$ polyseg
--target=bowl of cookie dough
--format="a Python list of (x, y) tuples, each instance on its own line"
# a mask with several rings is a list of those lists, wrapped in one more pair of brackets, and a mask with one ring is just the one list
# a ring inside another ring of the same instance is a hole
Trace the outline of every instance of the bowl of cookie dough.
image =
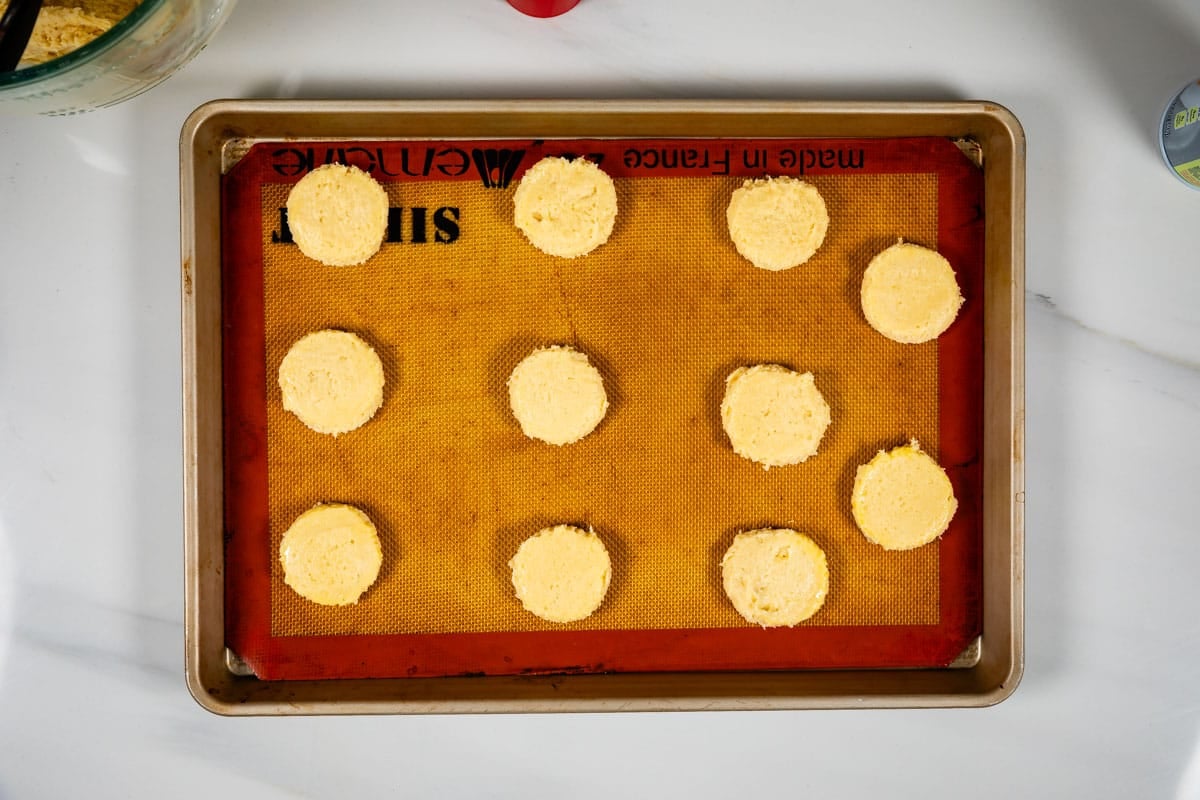
[[(236, 0), (45, 0), (17, 69), (0, 74), (0, 114), (69, 115), (117, 104), (157, 85), (199, 53), (228, 17)], [(7, 0), (0, 0), (0, 14), (7, 5)]]

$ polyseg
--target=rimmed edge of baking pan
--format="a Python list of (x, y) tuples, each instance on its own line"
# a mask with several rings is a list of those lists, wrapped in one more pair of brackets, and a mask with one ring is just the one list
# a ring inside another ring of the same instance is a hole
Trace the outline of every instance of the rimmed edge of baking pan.
[[(1024, 481), (1024, 253), (1025, 141), (1020, 124), (1006, 108), (990, 102), (909, 103), (761, 101), (226, 101), (203, 104), (186, 120), (181, 135), (181, 276), (183, 357), (185, 576), (185, 671), (188, 688), (202, 707), (224, 715), (532, 712), (988, 706), (1014, 692), (1023, 671)], [(977, 655), (958, 668), (765, 672), (643, 673), (271, 682), (230, 671), (224, 638), (220, 241), (220, 176), (227, 142), (291, 139), (558, 138), (607, 137), (841, 137), (943, 136), (976, 141), (982, 151), (985, 186), (985, 301), (983, 624)]]

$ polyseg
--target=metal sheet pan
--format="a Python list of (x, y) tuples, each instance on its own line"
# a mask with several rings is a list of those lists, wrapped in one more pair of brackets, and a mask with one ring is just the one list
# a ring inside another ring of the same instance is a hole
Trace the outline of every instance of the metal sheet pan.
[[(181, 139), (182, 269), (185, 422), (186, 648), (188, 686), (202, 706), (223, 714), (374, 713), (922, 706), (984, 706), (1002, 700), (1015, 688), (1022, 668), (1023, 480), (1023, 270), (1024, 140), (1018, 122), (1000, 106), (985, 103), (619, 102), (352, 102), (220, 101), (202, 106), (186, 122)], [(256, 141), (472, 138), (699, 138), (792, 138), (941, 136), (969, 141), (982, 158), (985, 186), (985, 318), (983, 546), (983, 635), (951, 669), (635, 673), (297, 681), (262, 681), (248, 674), (226, 650), (224, 638), (222, 398), (221, 394), (220, 175)]]

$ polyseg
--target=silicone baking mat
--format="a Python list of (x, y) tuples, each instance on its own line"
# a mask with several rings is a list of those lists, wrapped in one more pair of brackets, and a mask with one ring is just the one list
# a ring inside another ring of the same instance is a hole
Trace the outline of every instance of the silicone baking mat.
[[(223, 178), (223, 330), (226, 448), (226, 632), (228, 645), (263, 679), (420, 676), (546, 672), (945, 666), (978, 635), (980, 625), (983, 186), (981, 171), (947, 138), (866, 140), (612, 140), (259, 143)], [(801, 465), (766, 470), (733, 454), (718, 420), (725, 377), (734, 367), (773, 362), (813, 373), (833, 412), (818, 454)], [(722, 593), (718, 560), (738, 531), (764, 526), (793, 527), (810, 535), (829, 556), (832, 589), (822, 610), (797, 628), (764, 630), (742, 621)], [(325, 327), (353, 331), (372, 344), (383, 360), (387, 382), (382, 410), (362, 428), (337, 437), (316, 434), (283, 409), (275, 377), (284, 353), (302, 335)], [(858, 533), (848, 507), (854, 471), (877, 451), (915, 439), (947, 469), (961, 505), (950, 529), (937, 543), (909, 552), (885, 552)], [(587, 156), (615, 178), (620, 209), (611, 240), (585, 257), (566, 261), (539, 253), (512, 224), (512, 193), (525, 169), (545, 155)], [(384, 183), (392, 206), (387, 240), (378, 255), (359, 267), (326, 267), (303, 256), (291, 241), (283, 208), (292, 183), (329, 161), (356, 164)], [(378, 581), (354, 607), (323, 607), (304, 600), (283, 583), (277, 556), (280, 537), (296, 517), (318, 502), (346, 502), (364, 509), (380, 529), (385, 561)], [(858, 304), (858, 285), (869, 258), (901, 237), (942, 251), (954, 265), (966, 302), (952, 328), (934, 343), (901, 346), (869, 328)], [(539, 621), (515, 600), (506, 563), (524, 537), (559, 521), (596, 528), (613, 557), (613, 583), (601, 608), (585, 621), (564, 625)], [(597, 430), (576, 444), (556, 448), (524, 437), (507, 407), (506, 377), (530, 349), (564, 343), (584, 351), (604, 375), (612, 407)], [(735, 252), (723, 213), (731, 193), (747, 177), (802, 175), (824, 195), (832, 221), (824, 244), (807, 264), (778, 274), (756, 269)]]

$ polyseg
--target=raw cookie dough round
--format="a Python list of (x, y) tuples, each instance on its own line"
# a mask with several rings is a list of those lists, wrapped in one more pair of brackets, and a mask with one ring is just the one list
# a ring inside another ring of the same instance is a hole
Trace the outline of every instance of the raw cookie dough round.
[(951, 325), (964, 301), (950, 263), (936, 251), (902, 241), (875, 255), (864, 273), (861, 289), (861, 301), (864, 314), (871, 326), (886, 337), (901, 343), (922, 343), (936, 338)]
[(957, 503), (951, 482), (943, 469), (921, 449), (915, 440), (909, 444), (887, 452), (881, 451), (868, 463), (858, 468), (852, 494), (852, 510), (856, 523), (866, 538), (888, 550), (908, 550), (927, 544), (945, 532), (957, 509)]
[(608, 406), (607, 397), (600, 372), (589, 363), (586, 355), (569, 347), (554, 346), (534, 350), (515, 367), (508, 380), (510, 406), (525, 435), (555, 445), (562, 445), (578, 441), (592, 431), (605, 416)]
[(326, 265), (335, 266), (357, 265), (366, 261), (380, 249), (387, 227), (389, 203), (386, 192), (380, 184), (367, 173), (355, 167), (338, 164), (328, 164), (314, 169), (293, 186), (286, 201), (288, 224), (294, 240), (304, 254)]
[(352, 506), (340, 504), (322, 504), (314, 507), (297, 518), (285, 533), (280, 544), (280, 559), (283, 567), (285, 583), (305, 598), (322, 605), (347, 605), (356, 603), (360, 597), (376, 580), (382, 563), (382, 547), (374, 525), (364, 512)]
[(766, 364), (735, 369), (726, 379), (726, 389), (721, 408), (722, 425), (736, 453), (767, 468), (801, 463), (816, 453), (821, 440), (831, 421), (830, 409), (810, 373), (798, 373), (778, 365)]
[(613, 180), (595, 164), (581, 158), (570, 160), (558, 157), (547, 157), (534, 164), (523, 176), (514, 194), (514, 222), (536, 248), (550, 255), (573, 258), (586, 254), (607, 241), (612, 231), (617, 211), (617, 198)]
[(797, 178), (777, 177), (757, 180), (748, 180), (732, 194), (727, 210), (727, 218), (729, 233), (739, 253), (757, 267), (773, 271), (783, 270), (805, 263), (824, 242), (829, 222), (825, 202), (816, 187)]
[(373, 349), (355, 334), (334, 330), (322, 330), (307, 335), (295, 343), (280, 364), (278, 378), (284, 409), (293, 413), (307, 426), (316, 432), (336, 435), (356, 429), (369, 420), (382, 405), (384, 378), (382, 363)]
[(825, 553), (810, 538), (791, 529), (759, 529), (738, 534), (721, 561), (724, 590), (739, 614), (748, 621), (765, 627), (792, 626), (809, 618), (821, 608), (829, 591), (829, 572)]
[(584, 619), (595, 611), (603, 601), (611, 580), (611, 561), (604, 544), (594, 532), (567, 525), (557, 525), (542, 530), (525, 540), (509, 562), (516, 595), (526, 610), (545, 620), (553, 622), (570, 622)]

